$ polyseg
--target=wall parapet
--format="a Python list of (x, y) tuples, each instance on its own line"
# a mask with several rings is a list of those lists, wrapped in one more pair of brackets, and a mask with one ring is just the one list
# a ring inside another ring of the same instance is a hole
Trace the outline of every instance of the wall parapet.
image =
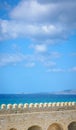
[(76, 108), (76, 102), (56, 102), (58, 103), (54, 102), (52, 103), (50, 102), (48, 103), (33, 103), (27, 104), (29, 103), (21, 104), (6, 104), (8, 105), (4, 104), (0, 105), (0, 114), (5, 114), (20, 113), (33, 112), (48, 111), (58, 111), (63, 110), (61, 111), (66, 110), (75, 110)]

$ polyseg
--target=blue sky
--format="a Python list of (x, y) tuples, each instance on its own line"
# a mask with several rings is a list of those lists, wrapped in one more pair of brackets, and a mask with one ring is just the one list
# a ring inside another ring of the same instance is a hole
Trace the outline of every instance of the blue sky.
[(28, 93), (49, 92), (54, 91), (59, 91), (69, 89), (76, 89), (76, 16), (75, 11), (76, 13), (76, 1), (74, 0), (57, 0), (59, 1), (53, 0), (12, 0), (0, 0), (0, 93), (19, 93), (23, 92)]

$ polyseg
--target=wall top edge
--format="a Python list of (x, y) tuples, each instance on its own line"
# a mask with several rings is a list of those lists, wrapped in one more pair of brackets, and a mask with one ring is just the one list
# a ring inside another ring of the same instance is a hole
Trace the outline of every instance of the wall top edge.
[(60, 106), (63, 107), (67, 106), (71, 107), (72, 106), (76, 106), (76, 102), (51, 102), (53, 103), (49, 102), (50, 103), (44, 102), (46, 103), (33, 103), (27, 104), (29, 103), (21, 104), (23, 103), (17, 104), (9, 104), (5, 105), (7, 104), (2, 104), (0, 105), (0, 109), (16, 109), (21, 108), (19, 109), (24, 108), (43, 108), (48, 107), (46, 108), (51, 107), (56, 107)]
[(76, 110), (76, 102), (52, 102), (54, 103), (48, 102), (50, 103), (44, 102), (46, 103), (33, 103), (27, 104), (29, 103), (21, 104), (23, 103), (17, 104), (6, 104), (8, 105), (4, 104), (1, 104), (0, 107), (0, 114), (10, 114), (23, 113), (27, 113), (28, 111), (28, 113), (32, 112), (36, 112), (51, 111), (57, 111), (72, 110)]

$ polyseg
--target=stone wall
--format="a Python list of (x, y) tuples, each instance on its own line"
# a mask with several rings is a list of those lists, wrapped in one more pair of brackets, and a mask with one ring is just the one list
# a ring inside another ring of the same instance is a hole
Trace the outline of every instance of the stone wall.
[(67, 102), (65, 103), (49, 103), (31, 104), (22, 104), (16, 105), (18, 104), (10, 105), (12, 104), (6, 105), (1, 105), (0, 114), (0, 130), (76, 130), (76, 103), (74, 102)]

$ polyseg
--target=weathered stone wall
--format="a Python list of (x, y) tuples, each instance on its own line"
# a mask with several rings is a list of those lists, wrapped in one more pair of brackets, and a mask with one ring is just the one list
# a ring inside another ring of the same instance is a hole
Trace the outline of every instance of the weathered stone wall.
[(0, 114), (0, 130), (76, 130), (76, 103), (74, 102), (70, 102), (66, 103), (46, 103), (42, 104), (44, 103), (36, 104), (31, 104), (27, 105), (29, 104), (21, 105), (23, 104), (15, 105), (17, 104), (12, 105), (10, 104), (6, 106), (7, 105), (1, 105)]

